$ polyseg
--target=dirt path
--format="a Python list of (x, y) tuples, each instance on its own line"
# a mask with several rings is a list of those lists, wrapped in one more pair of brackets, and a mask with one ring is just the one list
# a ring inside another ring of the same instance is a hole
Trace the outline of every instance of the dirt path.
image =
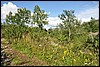
[[(12, 60), (11, 61), (11, 62), (9, 66), (47, 66), (49, 65), (45, 62), (41, 60), (36, 57), (32, 56), (34, 57), (30, 58), (26, 55), (14, 49), (12, 49), (10, 45), (7, 45), (1, 44), (1, 48), (4, 48), (4, 52), (11, 55)], [(1, 41), (1, 43), (2, 43), (2, 42)], [(15, 60), (15, 61), (14, 62), (14, 60)]]

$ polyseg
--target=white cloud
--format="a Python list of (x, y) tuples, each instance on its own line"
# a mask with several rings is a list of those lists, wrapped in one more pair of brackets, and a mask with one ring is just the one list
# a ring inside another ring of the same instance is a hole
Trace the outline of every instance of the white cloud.
[(44, 12), (44, 14), (46, 14), (50, 15), (51, 12)]
[(57, 26), (57, 24), (61, 23), (61, 20), (57, 17), (48, 17), (48, 19), (47, 19), (49, 22), (48, 21), (49, 25), (53, 26)]
[(43, 27), (47, 29), (47, 30), (51, 28), (56, 28), (59, 23), (61, 23), (61, 20), (57, 17), (49, 17), (47, 18), (48, 22), (48, 25), (46, 25)]
[(82, 22), (87, 21), (88, 21), (92, 18), (90, 17), (94, 17), (96, 19), (100, 18), (99, 17), (99, 9), (97, 4), (95, 7), (90, 8), (83, 11), (81, 11), (76, 15), (78, 18), (79, 19), (83, 20), (82, 21)]
[(50, 29), (51, 27), (49, 25), (45, 25), (44, 28), (46, 28), (46, 30)]
[(7, 14), (11, 11), (13, 14), (14, 15), (17, 11), (18, 7), (12, 3), (10, 2), (7, 3), (9, 4), (3, 4), (3, 6), (1, 8), (1, 19), (5, 19)]
[(33, 12), (31, 12), (31, 17), (33, 14)]

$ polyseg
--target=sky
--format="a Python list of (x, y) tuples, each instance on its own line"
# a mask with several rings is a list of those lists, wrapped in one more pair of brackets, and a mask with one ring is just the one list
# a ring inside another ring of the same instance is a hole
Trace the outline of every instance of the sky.
[(35, 4), (36, 5), (37, 5), (42, 9), (40, 10), (45, 10), (45, 12), (49, 15), (47, 20), (49, 21), (49, 24), (44, 26), (44, 28), (50, 29), (49, 28), (57, 26), (60, 22), (61, 24), (61, 21), (58, 17), (59, 14), (63, 13), (63, 10), (73, 10), (76, 12), (74, 13), (76, 17), (80, 20), (82, 20), (82, 22), (87, 21), (89, 21), (91, 17), (95, 17), (93, 18), (98, 19), (99, 17), (99, 1), (1, 1), (1, 19), (2, 21), (5, 20), (6, 16), (9, 12), (10, 10), (13, 14), (16, 13), (18, 8), (25, 8), (31, 11), (32, 13), (34, 9)]

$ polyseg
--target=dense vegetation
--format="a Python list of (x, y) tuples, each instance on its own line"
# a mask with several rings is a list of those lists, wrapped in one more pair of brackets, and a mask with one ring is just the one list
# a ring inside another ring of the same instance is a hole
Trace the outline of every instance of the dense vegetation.
[[(12, 15), (12, 12), (9, 12), (9, 15), (6, 16), (6, 21), (5, 23), (1, 23), (1, 37), (6, 39), (8, 41), (8, 45), (10, 45), (15, 49), (21, 51), (21, 52), (27, 54), (31, 59), (33, 55), (34, 56), (35, 56), (42, 60), (46, 61), (50, 65), (69, 66), (98, 66), (99, 64), (99, 20), (94, 20), (96, 19), (91, 17), (91, 19), (89, 22), (85, 22), (83, 23), (79, 20), (77, 18), (74, 14), (74, 11), (72, 10), (63, 10), (63, 13), (57, 16), (62, 20), (62, 23), (58, 25), (58, 27), (53, 29), (49, 29), (47, 30), (42, 27), (47, 24), (48, 24), (47, 17), (48, 19), (48, 15), (44, 13), (46, 12), (45, 11), (40, 9), (40, 8), (37, 4), (34, 8), (33, 16), (31, 16), (31, 11), (24, 8), (18, 9), (17, 13), (14, 14), (16, 15)], [(31, 25), (35, 24), (38, 26), (36, 27), (30, 27), (25, 24), (31, 24)]]

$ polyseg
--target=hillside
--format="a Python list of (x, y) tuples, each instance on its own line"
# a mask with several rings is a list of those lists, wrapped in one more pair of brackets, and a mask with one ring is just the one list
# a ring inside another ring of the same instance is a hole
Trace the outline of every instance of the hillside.
[[(100, 20), (94, 20), (96, 19), (91, 17), (91, 20), (82, 24), (81, 23), (76, 17), (73, 10), (63, 10), (63, 13), (59, 14), (58, 17), (58, 18), (62, 20), (62, 24), (61, 22), (57, 27), (59, 28), (49, 29), (47, 30), (42, 27), (45, 27), (43, 26), (48, 24), (47, 17), (48, 19), (48, 16), (43, 9), (42, 11), (38, 5), (37, 4), (34, 8), (33, 16), (29, 15), (31, 14), (31, 11), (26, 9), (27, 8), (20, 8), (15, 15), (12, 15), (12, 12), (8, 12), (10, 13), (6, 16), (6, 20), (5, 24), (2, 24), (1, 27), (1, 44), (2, 44), (1, 48), (2, 48), (1, 52), (5, 51), (2, 54), (2, 66), (99, 66), (99, 36), (98, 38), (99, 32), (99, 25), (98, 21)], [(24, 24), (28, 23), (28, 25), (30, 21), (30, 25), (36, 24), (38, 26), (36, 27), (29, 27)], [(5, 58), (9, 57), (11, 59), (6, 60)], [(4, 48), (6, 49), (3, 49)], [(8, 62), (10, 63), (7, 63)]]

